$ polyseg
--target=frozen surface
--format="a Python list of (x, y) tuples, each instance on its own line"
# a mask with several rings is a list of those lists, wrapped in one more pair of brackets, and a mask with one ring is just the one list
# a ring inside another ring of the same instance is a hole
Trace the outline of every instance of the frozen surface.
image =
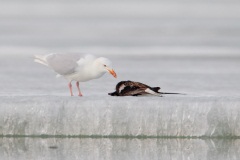
[[(57, 79), (52, 71), (45, 67), (33, 62), (30, 56), (18, 56), (10, 55), (1, 57), (0, 78), (0, 111), (0, 134), (5, 135), (65, 135), (79, 136), (83, 135), (126, 136), (166, 136), (179, 137), (183, 136), (200, 137), (204, 136), (213, 137), (220, 136), (224, 137), (231, 136), (240, 136), (240, 128), (239, 124), (240, 114), (240, 65), (238, 57), (180, 57), (176, 58), (170, 57), (143, 57), (139, 58), (114, 56), (110, 57), (115, 65), (114, 66), (119, 78), (115, 79), (110, 75), (105, 75), (100, 79), (81, 84), (84, 97), (70, 97), (65, 79)], [(153, 86), (160, 86), (164, 92), (176, 92), (185, 93), (188, 95), (167, 95), (163, 97), (112, 97), (107, 95), (107, 93), (113, 91), (117, 81), (129, 79), (143, 82)]]
[(240, 114), (240, 102), (238, 98), (232, 98), (220, 97), (216, 98), (188, 97), (167, 97), (161, 98), (157, 97), (151, 98), (146, 97), (142, 98), (115, 98), (100, 96), (84, 97), (86, 98), (55, 96), (14, 96), (12, 97), (0, 97), (1, 104), (0, 121), (0, 134), (5, 135), (47, 135), (80, 136), (146, 136), (163, 137), (161, 136), (178, 137), (186, 136), (195, 137), (200, 137), (204, 136), (213, 137), (219, 136), (223, 137), (236, 136), (240, 136), (240, 128), (239, 124)]
[(236, 160), (240, 159), (239, 153), (240, 151), (240, 140), (217, 140), (181, 139), (84, 139), (49, 139), (13, 138), (15, 139), (7, 138), (2, 138), (0, 141), (0, 149), (1, 159), (16, 160), (14, 159), (21, 160), (31, 159), (40, 160), (66, 160), (64, 159), (73, 160), (77, 160), (81, 159), (88, 160), (138, 160), (171, 160), (175, 159), (180, 160), (230, 160)]
[[(139, 81), (150, 85), (151, 86), (160, 86), (163, 92), (175, 92), (186, 93), (188, 97), (240, 97), (240, 56), (235, 56), (231, 57), (226, 54), (225, 56), (195, 57), (187, 56), (178, 56), (172, 57), (147, 55), (145, 56), (116, 56), (106, 55), (113, 61), (113, 67), (119, 77), (116, 79), (109, 74), (105, 74), (102, 78), (80, 84), (83, 94), (85, 98), (99, 96), (105, 96), (110, 92), (114, 91), (116, 84), (122, 80), (128, 80)], [(21, 55), (12, 54), (0, 56), (0, 96), (39, 96), (43, 95), (50, 96), (68, 96), (69, 94), (66, 80), (62, 78), (55, 78), (55, 73), (46, 67), (33, 62), (33, 55)], [(76, 88), (74, 85), (74, 93), (77, 94)]]

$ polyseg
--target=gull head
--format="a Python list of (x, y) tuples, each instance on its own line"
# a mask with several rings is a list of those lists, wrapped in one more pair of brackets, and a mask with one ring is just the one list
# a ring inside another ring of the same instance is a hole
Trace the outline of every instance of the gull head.
[(99, 71), (104, 73), (105, 72), (109, 73), (113, 75), (113, 77), (117, 78), (117, 76), (115, 72), (112, 68), (112, 64), (110, 60), (106, 58), (102, 57), (98, 58), (95, 60), (95, 62)]

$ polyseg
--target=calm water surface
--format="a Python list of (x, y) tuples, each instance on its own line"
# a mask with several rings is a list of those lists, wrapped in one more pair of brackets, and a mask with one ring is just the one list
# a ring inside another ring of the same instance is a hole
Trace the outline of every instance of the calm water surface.
[(122, 160), (197, 160), (236, 160), (240, 159), (240, 140), (222, 139), (221, 140), (211, 139), (204, 140), (198, 139), (126, 139), (122, 138), (118, 139), (99, 138), (95, 139), (87, 138), (51, 138), (47, 139), (35, 138), (0, 138), (0, 151), (1, 159), (15, 160), (16, 159), (20, 160), (31, 159), (39, 160), (44, 159), (50, 160), (54, 159), (59, 160), (75, 160), (79, 159), (90, 160), (98, 160), (96, 159), (107, 160), (115, 159)]

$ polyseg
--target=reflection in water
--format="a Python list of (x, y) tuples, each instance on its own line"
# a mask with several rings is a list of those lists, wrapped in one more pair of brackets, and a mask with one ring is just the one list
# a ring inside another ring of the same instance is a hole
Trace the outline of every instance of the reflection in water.
[(125, 139), (121, 138), (117, 139), (109, 139), (105, 138), (101, 139), (81, 138), (62, 138), (64, 139), (56, 138), (43, 139), (37, 138), (0, 138), (0, 151), (1, 159), (19, 159), (17, 160), (26, 159), (67, 159), (71, 160), (78, 159), (102, 159), (106, 160), (111, 159), (128, 160), (151, 159), (159, 159), (168, 160), (172, 159), (181, 160), (194, 160), (198, 159), (205, 160), (221, 160), (240, 159), (239, 153), (240, 149), (240, 140), (216, 139), (208, 140), (194, 139)]

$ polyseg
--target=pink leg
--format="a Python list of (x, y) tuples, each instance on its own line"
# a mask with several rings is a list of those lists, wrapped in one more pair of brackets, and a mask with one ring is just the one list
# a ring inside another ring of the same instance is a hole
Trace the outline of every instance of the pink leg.
[(68, 85), (70, 92), (71, 96), (73, 96), (72, 87), (72, 85), (70, 81)]
[(80, 82), (76, 82), (76, 85), (79, 93), (78, 96), (83, 96), (80, 90), (79, 83)]

